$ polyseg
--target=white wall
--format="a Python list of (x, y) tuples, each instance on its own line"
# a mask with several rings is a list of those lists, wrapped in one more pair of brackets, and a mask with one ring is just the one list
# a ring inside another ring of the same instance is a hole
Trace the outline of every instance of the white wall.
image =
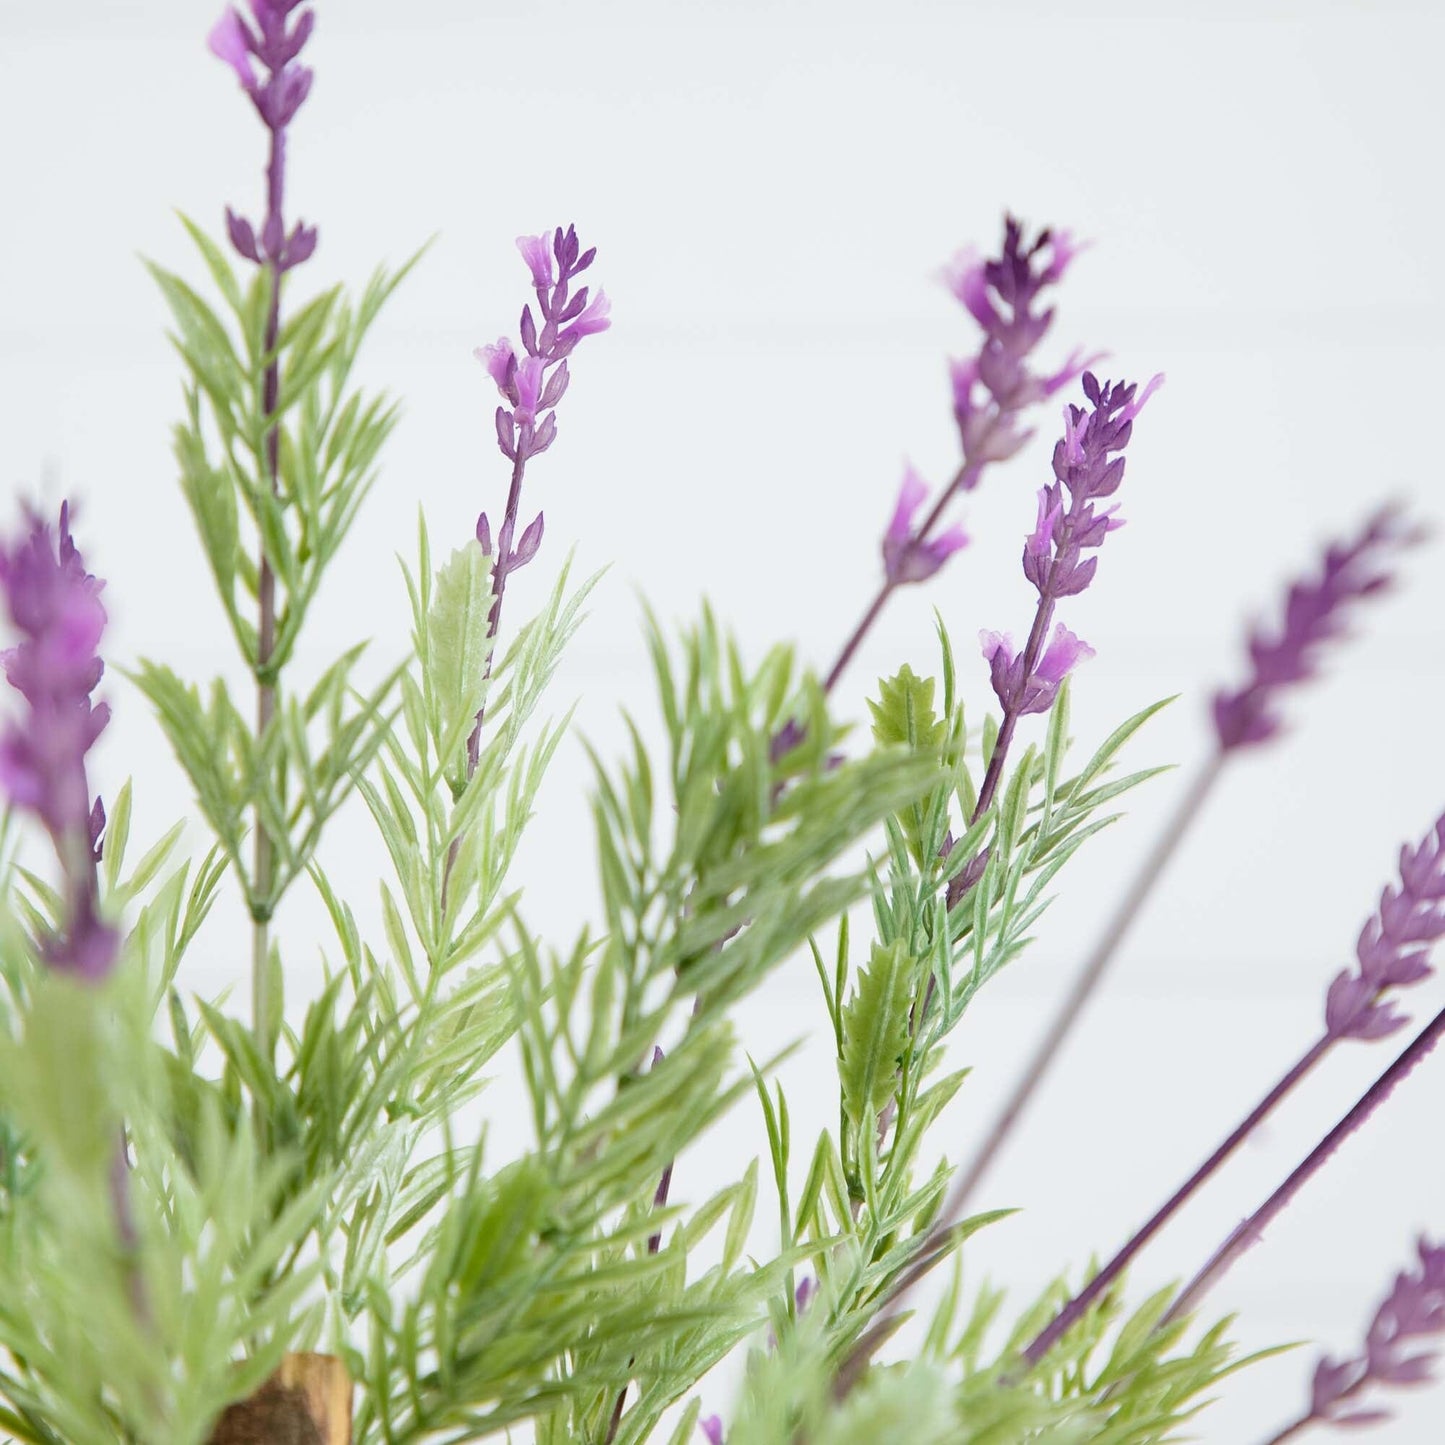
[[(1082, 745), (1152, 698), (1184, 695), (1137, 745), (1140, 762), (1201, 760), (1207, 688), (1240, 675), (1242, 620), (1384, 493), (1403, 493), (1441, 522), (1439, 409), (1445, 293), (1439, 260), (1442, 12), (1428, 3), (976, 3), (488, 4), (322, 0), (311, 56), (319, 79), (295, 130), (292, 203), (322, 230), (307, 282), (354, 281), (438, 231), (436, 248), (378, 326), (365, 371), (407, 400), (383, 478), (317, 611), (312, 659), (374, 635), (377, 669), (404, 647), (407, 623), (395, 552), (411, 557), (418, 500), (438, 537), (466, 538), (481, 507), (500, 511), (507, 477), (490, 440), (491, 388), (469, 351), (514, 326), (526, 280), (511, 237), (575, 219), (614, 303), (614, 329), (580, 350), (557, 444), (528, 477), (528, 501), (547, 510), (546, 558), (614, 565), (554, 696), (606, 752), (618, 741), (617, 704), (650, 709), (635, 586), (666, 616), (690, 618), (705, 593), (756, 652), (782, 629), (825, 666), (878, 576), (877, 546), (906, 454), (936, 480), (955, 465), (944, 358), (972, 346), (972, 324), (933, 278), (957, 245), (994, 245), (1003, 208), (1095, 238), (1064, 288), (1051, 357), (1080, 342), (1112, 352), (1111, 374), (1170, 376), (1138, 427), (1123, 497), (1129, 526), (1106, 546), (1097, 584), (1065, 614), (1099, 652), (1078, 680), (1075, 719)], [(1395, 858), (1445, 807), (1439, 733), (1445, 576), (1431, 548), (1295, 707), (1289, 742), (1232, 769), (986, 1194), (1027, 1209), (971, 1247), (972, 1272), (1025, 1287), (1120, 1242), (1313, 1036), (1323, 994)], [(77, 495), (90, 556), (109, 581), (117, 664), (154, 652), (198, 678), (230, 663), (212, 654), (218, 619), (167, 454), (179, 393), (160, 304), (136, 253), (195, 270), (171, 207), (215, 227), (226, 202), (257, 210), (262, 134), (231, 75), (203, 49), (213, 9), (190, 0), (0, 3), (0, 479), (11, 494)], [(1217, 1293), (1249, 1347), (1300, 1337), (1350, 1349), (1420, 1228), (1445, 1233), (1444, 1057), (1430, 1061)], [(1032, 952), (989, 989), (956, 1046), (975, 1067), (951, 1126), (963, 1154), (1183, 779), (1157, 782), (1075, 867)], [(933, 665), (931, 608), (940, 607), (969, 659), (972, 696), (987, 701), (975, 630), (1025, 626), (1031, 594), (1016, 565), (1048, 454), (1044, 437), (966, 506), (975, 545), (936, 582), (891, 606), (838, 696), (859, 717), (871, 678), (904, 660)], [(1191, 1270), (1386, 1063), (1387, 1046), (1346, 1048), (1139, 1263), (1137, 1293)], [(592, 902), (582, 750), (570, 744), (558, 760), (523, 868), (532, 920), (563, 942)], [(185, 789), (136, 692), (115, 675), (101, 786), (141, 776), (140, 820), (156, 831), (188, 805)], [(1249, 1371), (1199, 1426), (1215, 1445), (1263, 1438), (1303, 1403), (1312, 1350)], [(799, 962), (745, 1022), (755, 1049), (819, 1031), (812, 968)], [(786, 1070), (800, 1138), (830, 1110), (826, 1051), (815, 1046)], [(247, 947), (232, 907), (187, 980), (206, 993), (242, 975)], [(1439, 1440), (1445, 1392), (1400, 1399), (1401, 1418), (1373, 1436), (1392, 1445)], [(316, 974), (321, 926), (300, 896), (284, 919), (299, 935), (293, 999)], [(354, 830), (328, 857), (368, 904), (378, 860)], [(759, 1120), (740, 1111), (713, 1156), (758, 1149)], [(513, 622), (541, 595), (540, 563), (508, 591)], [(697, 1196), (722, 1167), (699, 1159), (676, 1182)], [(1438, 979), (1411, 999), (1420, 1018), (1440, 1005)], [(576, 839), (576, 875), (546, 869)]]

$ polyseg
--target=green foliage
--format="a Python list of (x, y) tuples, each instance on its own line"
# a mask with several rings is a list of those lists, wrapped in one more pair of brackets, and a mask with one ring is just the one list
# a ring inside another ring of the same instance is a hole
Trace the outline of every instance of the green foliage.
[[(958, 1269), (913, 1358), (889, 1359), (899, 1302), (920, 1264), (953, 1258), (1002, 1211), (945, 1219), (950, 1169), (934, 1128), (967, 1076), (949, 1056), (950, 1034), (989, 979), (1022, 954), (1061, 868), (1148, 773), (1112, 771), (1153, 707), (1126, 722), (1071, 774), (1068, 685), (1060, 689), (1040, 745), (1015, 744), (990, 807), (980, 810), (978, 773), (1000, 744), (995, 718), (968, 732), (945, 628), (937, 681), (902, 667), (871, 702), (871, 747), (833, 719), (825, 692), (782, 645), (749, 662), (708, 610), (674, 639), (650, 616), (647, 630), (663, 743), (654, 749), (631, 716), (621, 759), (593, 758), (591, 808), (602, 918), (567, 944), (534, 927), (510, 873), (546, 774), (572, 720), (533, 721), (599, 576), (574, 585), (568, 558), (535, 617), (502, 635), (490, 557), (470, 541), (436, 567), (424, 523), (407, 581), (412, 655), (379, 685), (359, 686), (360, 645), (302, 686), (287, 669), (317, 591), (369, 488), (397, 409), (350, 386), (359, 342), (404, 273), (378, 274), (355, 306), (337, 288), (283, 309), (264, 270), (244, 285), (222, 249), (186, 221), (219, 302), (155, 266), (187, 377), (174, 455), (227, 624), (261, 706), (147, 660), (134, 669), (216, 838), (200, 860), (182, 858), (179, 826), (131, 862), (131, 786), (114, 794), (97, 882), (104, 911), (126, 928), (121, 967), (100, 990), (49, 974), (40, 945), (64, 923), (66, 890), (13, 858), (7, 815), (0, 850), (0, 1432), (45, 1445), (205, 1440), (220, 1410), (256, 1389), (286, 1352), (321, 1345), (342, 1355), (359, 1387), (354, 1438), (365, 1445), (494, 1437), (523, 1424), (542, 1445), (692, 1439), (700, 1380), (731, 1353), (748, 1352), (730, 1445), (880, 1441), (1140, 1445), (1172, 1439), (1233, 1367), (1220, 1324), (1187, 1343), (1184, 1323), (1162, 1324), (1167, 1292), (1127, 1316), (1118, 1284), (1034, 1370), (1021, 1350), (1067, 1293), (1057, 1284), (992, 1348), (1003, 1297), (984, 1287), (966, 1312)], [(775, 1058), (752, 1060), (734, 1029), (738, 1004), (809, 950), (836, 1059), (837, 1127), (800, 1142)], [(185, 989), (183, 969), (230, 871), (255, 921), (261, 1026)], [(353, 788), (361, 795), (389, 863), (372, 939), (322, 866), (327, 829)], [(278, 901), (304, 873), (333, 931), (318, 995), (281, 1007), (289, 953), (265, 929)], [(759, 1102), (761, 1145), (712, 1196), (695, 1203), (686, 1170), (724, 1112), (748, 1097)], [(504, 1057), (519, 1063), (533, 1141), (507, 1158), (461, 1115)]]
[[(398, 418), (395, 405), (350, 388), (350, 377), (362, 340), (383, 305), (420, 256), (393, 273), (378, 272), (354, 307), (337, 286), (313, 298), (286, 319), (272, 340), (273, 273), (260, 267), (244, 290), (224, 252), (190, 221), (182, 219), (224, 304), (218, 312), (184, 279), (154, 264), (149, 268), (172, 314), (174, 343), (186, 366), (185, 415), (173, 434), (180, 479), (240, 656), (260, 688), (276, 690), (322, 581), (377, 474), (376, 457)], [(351, 675), (363, 649), (358, 646), (339, 657), (304, 694), (278, 698), (265, 724), (254, 728), (218, 677), (203, 694), (164, 665), (144, 661), (133, 677), (151, 702), (196, 794), (197, 802), (237, 871), (253, 918), (264, 924), (287, 889), (310, 865), (324, 826), (385, 741), (394, 675), (366, 693), (357, 692)], [(275, 863), (249, 871), (241, 852), (249, 813), (275, 850)], [(263, 565), (275, 591), (263, 599)], [(253, 606), (268, 614), (263, 626), (251, 618)]]

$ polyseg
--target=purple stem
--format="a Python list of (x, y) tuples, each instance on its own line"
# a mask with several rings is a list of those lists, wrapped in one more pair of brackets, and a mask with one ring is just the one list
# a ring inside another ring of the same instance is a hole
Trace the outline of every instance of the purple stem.
[(1183, 1289), (1160, 1322), (1161, 1326), (1193, 1310), (1206, 1292), (1244, 1252), (1262, 1237), (1264, 1231), (1329, 1159), (1344, 1140), (1359, 1129), (1392, 1092), (1398, 1083), (1435, 1047), (1445, 1029), (1445, 1009), (1441, 1009), (1259, 1209), (1236, 1228), (1189, 1284)]
[[(526, 464), (526, 453), (519, 448), (513, 465), (505, 514), (498, 538), (498, 554), (492, 570), (492, 602), (488, 615), (487, 636), (490, 643), (485, 662), (482, 682), (484, 688), (492, 676), (495, 652), (495, 640), (498, 634), (512, 541), (520, 503), (520, 492)], [(485, 716), (485, 703), (478, 711), (473, 729), (467, 740), (467, 779), (472, 779), (479, 763), (481, 735)], [(458, 836), (450, 844), (444, 869), (440, 899), (443, 915), (447, 909), (450, 880), (462, 840)]]
[(1329, 1050), (1336, 1040), (1326, 1033), (1306, 1051), (1234, 1130), (1074, 1298), (1070, 1300), (1026, 1349), (1024, 1357), (1030, 1365), (1036, 1364), (1073, 1324), (1079, 1320), (1142, 1248), (1193, 1195)]
[[(1295, 1436), (1313, 1424), (1320, 1422), (1312, 1412), (1299, 1418), (1269, 1438), (1265, 1445), (1279, 1445)], [(1343, 1394), (1340, 1399), (1348, 1398), (1356, 1393), (1359, 1387), (1355, 1387)]]
[[(519, 447), (513, 465), (504, 519), (498, 537), (498, 554), (492, 570), (492, 603), (488, 615), (487, 638), (494, 645), (488, 649), (483, 675), (483, 686), (490, 680), (511, 553), (511, 546), (520, 504), (520, 496), (527, 458), (526, 452)], [(486, 710), (484, 705), (477, 713), (475, 725), (467, 744), (467, 778), (472, 778), (479, 763), (480, 739)]]

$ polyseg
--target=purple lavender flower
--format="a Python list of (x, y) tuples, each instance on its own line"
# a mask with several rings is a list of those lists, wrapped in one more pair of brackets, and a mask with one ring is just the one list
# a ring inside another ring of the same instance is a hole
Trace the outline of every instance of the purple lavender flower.
[(1326, 1002), (1326, 1028), (1329, 1039), (1353, 1038), (1367, 1040), (1385, 1037), (1407, 1024), (1409, 1017), (1382, 999), (1387, 990), (1416, 983), (1434, 973), (1428, 958), (1428, 946), (1445, 934), (1445, 910), (1438, 906), (1445, 898), (1445, 818), (1444, 814), (1417, 847), (1403, 846), (1400, 855), (1400, 886), (1387, 885), (1382, 892), (1378, 908), (1362, 928), (1356, 944), (1357, 971), (1342, 970), (1330, 984)]
[(961, 525), (954, 526), (940, 536), (928, 541), (914, 531), (914, 518), (928, 495), (927, 485), (912, 467), (907, 466), (894, 513), (881, 545), (888, 586), (925, 581), (936, 574), (948, 558), (967, 544), (968, 539)]
[(703, 1418), (698, 1421), (698, 1427), (710, 1445), (724, 1445), (724, 1434), (723, 1425), (720, 1417), (714, 1414)]
[[(314, 75), (309, 68), (294, 63), (314, 29), (314, 12), (307, 10), (287, 29), (288, 18), (303, 0), (250, 0), (256, 28), (249, 27), (235, 8), (227, 8), (210, 33), (207, 44), (214, 54), (231, 67), (272, 137), (271, 159), (268, 167), (267, 212), (260, 230), (228, 208), (226, 218), (229, 237), (238, 253), (255, 264), (270, 265), (279, 274), (305, 262), (316, 250), (317, 230), (298, 221), (287, 235), (283, 219), (285, 132), (309, 93)], [(266, 69), (267, 77), (260, 81), (252, 64), (253, 56)]]
[(1410, 1385), (1430, 1379), (1439, 1346), (1420, 1348), (1420, 1343), (1445, 1333), (1445, 1246), (1432, 1246), (1422, 1237), (1418, 1242), (1419, 1268), (1398, 1274), (1390, 1293), (1378, 1308), (1368, 1330), (1364, 1350), (1359, 1356), (1337, 1361), (1326, 1355), (1320, 1359), (1313, 1375), (1309, 1413), (1285, 1434), (1315, 1422), (1342, 1425), (1363, 1425), (1391, 1418), (1387, 1409), (1351, 1409), (1351, 1403), (1368, 1385)]
[(522, 353), (519, 358), (507, 337), (474, 353), (486, 368), (508, 406), (498, 406), (495, 419), (499, 450), (516, 465), (548, 449), (556, 435), (555, 407), (565, 393), (570, 379), (566, 359), (582, 338), (609, 329), (610, 302), (601, 290), (593, 297), (586, 286), (571, 295), (572, 281), (593, 263), (595, 247), (582, 253), (573, 225), (564, 232), (559, 226), (552, 235), (517, 237), (517, 245), (531, 273), (542, 323), (539, 329), (530, 305), (524, 306), (520, 327)]
[[(506, 337), (474, 351), (507, 405), (498, 405), (494, 416), (498, 447), (512, 464), (512, 476), (492, 570), (493, 603), (488, 615), (488, 638), (496, 638), (507, 576), (534, 558), (543, 539), (544, 515), (539, 512), (514, 545), (523, 476), (529, 460), (547, 450), (557, 435), (556, 409), (571, 380), (567, 360), (582, 338), (609, 329), (610, 302), (601, 290), (593, 296), (585, 285), (572, 294), (572, 282), (594, 262), (595, 247), (582, 251), (573, 225), (547, 234), (518, 237), (516, 244), (531, 274), (541, 325), (529, 304), (523, 307), (520, 323), (520, 354)], [(467, 748), (469, 778), (477, 768), (484, 711), (479, 711)], [(476, 535), (485, 552), (491, 554), (492, 532), (485, 511), (478, 518)], [(484, 673), (491, 677), (491, 652)]]
[(983, 655), (989, 663), (993, 688), (1004, 708), (1020, 715), (1045, 712), (1051, 707), (1063, 679), (1078, 662), (1094, 656), (1094, 649), (1070, 632), (1062, 623), (1057, 623), (1049, 644), (1030, 673), (1024, 676), (1024, 658), (1015, 653), (1008, 635), (985, 631), (980, 634)]
[(1420, 528), (1406, 524), (1398, 507), (1386, 506), (1375, 513), (1355, 540), (1328, 545), (1318, 579), (1299, 579), (1290, 586), (1278, 635), (1274, 637), (1256, 627), (1248, 639), (1253, 676), (1239, 691), (1218, 691), (1213, 702), (1213, 719), (1220, 747), (1224, 751), (1265, 741), (1275, 735), (1283, 724), (1276, 710), (1280, 694), (1289, 686), (1316, 674), (1318, 647), (1343, 632), (1343, 613), (1350, 602), (1377, 594), (1393, 581), (1383, 554), (1418, 541), (1423, 534)]
[(1067, 231), (1044, 230), (1028, 245), (1021, 226), (1013, 217), (1006, 217), (1002, 256), (985, 262), (971, 249), (960, 252), (944, 272), (944, 280), (985, 333), (977, 355), (950, 363), (954, 410), (966, 464), (959, 484), (967, 491), (977, 484), (986, 463), (1008, 459), (1026, 443), (1032, 433), (1021, 429), (1018, 418), (1027, 407), (1056, 393), (1101, 357), (1083, 358), (1077, 351), (1059, 371), (1045, 377), (1033, 374), (1026, 362), (1051, 325), (1054, 311), (1034, 309), (1044, 288), (1059, 282), (1080, 248)]
[(1055, 445), (1052, 465), (1056, 481), (1040, 490), (1035, 527), (1025, 541), (1022, 562), (1024, 573), (1040, 595), (1030, 639), (1021, 654), (1016, 654), (1008, 638), (987, 630), (981, 634), (984, 657), (989, 661), (993, 688), (1007, 719), (1049, 708), (1065, 675), (1081, 659), (1094, 651), (1059, 623), (1046, 649), (1043, 642), (1057, 599), (1082, 592), (1093, 578), (1098, 558), (1082, 555), (1099, 547), (1106, 535), (1122, 525), (1115, 505), (1099, 510), (1096, 503), (1115, 494), (1126, 470), (1122, 452), (1131, 438), (1133, 419), (1164, 378), (1156, 375), (1140, 394), (1134, 385), (1099, 383), (1092, 373), (1084, 373), (1083, 388), (1092, 410), (1069, 405), (1064, 408), (1064, 435)]
[(38, 516), (30, 515), (27, 535), (13, 545), (0, 545), (0, 588), (21, 641), (0, 657), (8, 681), (24, 698), (28, 709), (22, 718), (8, 721), (0, 738), (0, 785), (15, 805), (34, 813), (48, 830), (67, 880), (65, 936), (48, 943), (45, 956), (53, 967), (95, 981), (108, 974), (117, 954), (117, 936), (99, 919), (95, 864), (99, 857), (105, 810), (98, 799), (91, 803), (85, 757), (109, 720), (109, 705), (91, 700), (104, 668), (97, 649), (107, 617), (99, 596), (104, 584), (88, 573), (70, 532), (68, 502), (60, 510), (58, 538)]

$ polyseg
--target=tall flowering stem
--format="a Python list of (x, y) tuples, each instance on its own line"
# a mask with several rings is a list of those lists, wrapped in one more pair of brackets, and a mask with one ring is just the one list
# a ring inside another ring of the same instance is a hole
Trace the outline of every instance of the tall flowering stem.
[[(586, 284), (573, 291), (573, 283), (595, 260), (596, 248), (582, 249), (573, 225), (549, 234), (519, 237), (516, 241), (531, 274), (538, 315), (526, 304), (520, 317), (520, 356), (507, 337), (475, 351), (503, 398), (495, 413), (497, 445), (511, 464), (511, 480), (492, 570), (492, 602), (488, 616), (488, 639), (495, 642), (508, 577), (533, 559), (543, 539), (544, 515), (540, 510), (514, 543), (523, 481), (528, 461), (549, 449), (557, 434), (556, 408), (569, 386), (568, 358), (582, 339), (610, 327), (610, 302), (602, 290), (593, 295)], [(479, 710), (467, 746), (469, 778), (477, 767), (485, 708)], [(477, 523), (477, 539), (487, 554), (492, 552), (491, 526), (484, 511)], [(484, 675), (490, 679), (495, 649), (488, 652)]]
[(994, 691), (1003, 711), (998, 736), (979, 793), (973, 819), (984, 816), (997, 791), (1014, 731), (1021, 717), (1050, 709), (1062, 681), (1075, 664), (1094, 652), (1060, 622), (1048, 636), (1058, 601), (1086, 590), (1097, 568), (1097, 557), (1090, 555), (1110, 532), (1124, 524), (1116, 517), (1117, 504), (1100, 509), (1099, 504), (1117, 491), (1126, 469), (1122, 453), (1131, 439), (1134, 419), (1164, 378), (1157, 374), (1141, 392), (1132, 384), (1099, 382), (1092, 372), (1084, 373), (1083, 386), (1089, 409), (1068, 405), (1064, 408), (1064, 434), (1054, 447), (1052, 465), (1055, 481), (1039, 491), (1036, 523), (1023, 548), (1023, 571), (1039, 595), (1034, 617), (1024, 648), (1016, 654), (1008, 636), (985, 631), (982, 641)]
[(85, 757), (109, 721), (109, 706), (91, 697), (104, 672), (97, 648), (107, 619), (100, 597), (104, 584), (88, 572), (70, 531), (69, 504), (62, 504), (57, 532), (32, 513), (24, 537), (0, 548), (0, 588), (20, 641), (0, 656), (7, 680), (27, 704), (22, 717), (8, 721), (0, 738), (0, 784), (12, 804), (37, 816), (49, 835), (64, 874), (65, 913), (60, 934), (43, 943), (43, 958), (52, 968), (88, 982), (101, 982), (112, 972), (118, 953), (118, 934), (100, 918), (97, 868), (106, 813), (98, 797), (92, 803)]
[[(302, 0), (250, 0), (256, 28), (250, 27), (233, 7), (226, 10), (209, 35), (210, 49), (231, 67), (269, 134), (265, 215), (259, 230), (229, 207), (225, 215), (230, 239), (238, 254), (269, 272), (271, 284), (264, 345), (270, 359), (264, 371), (262, 406), (268, 425), (265, 443), (266, 483), (275, 497), (279, 492), (279, 429), (274, 423), (280, 392), (280, 369), (276, 354), (281, 325), (281, 277), (310, 257), (316, 248), (317, 230), (298, 221), (288, 233), (284, 213), (288, 128), (310, 91), (314, 72), (295, 62), (314, 29), (314, 13), (308, 9), (289, 22)], [(267, 1058), (272, 1056), (269, 935), (275, 868), (274, 844), (258, 801), (255, 810), (253, 875), (248, 899), (253, 925), (252, 991), (253, 1027), (259, 1047)], [(276, 713), (278, 680), (272, 661), (276, 640), (276, 577), (262, 540), (257, 563), (258, 628), (254, 674), (257, 686), (257, 738), (264, 736)], [(253, 59), (266, 71), (265, 78), (258, 77)]]
[(1390, 1292), (1378, 1308), (1369, 1327), (1361, 1354), (1341, 1361), (1325, 1356), (1318, 1361), (1312, 1381), (1309, 1411), (1271, 1437), (1265, 1445), (1280, 1445), (1314, 1424), (1323, 1423), (1349, 1427), (1378, 1423), (1391, 1417), (1389, 1411), (1378, 1407), (1360, 1409), (1354, 1402), (1370, 1386), (1408, 1386), (1430, 1380), (1439, 1345), (1422, 1347), (1423, 1343), (1445, 1334), (1445, 1246), (1431, 1245), (1423, 1236), (1417, 1243), (1418, 1266), (1398, 1274)]
[[(1064, 433), (1053, 453), (1054, 482), (1040, 491), (1036, 526), (1024, 543), (1023, 571), (1040, 596), (1028, 640), (1021, 652), (1015, 653), (1008, 638), (995, 633), (983, 634), (984, 656), (989, 660), (993, 687), (1003, 709), (1003, 718), (971, 821), (976, 822), (990, 807), (1020, 717), (1048, 710), (1071, 667), (1093, 651), (1060, 623), (1045, 646), (1057, 601), (1085, 590), (1097, 569), (1097, 557), (1083, 555), (1098, 548), (1107, 534), (1123, 524), (1115, 517), (1116, 505), (1098, 511), (1098, 503), (1116, 493), (1125, 472), (1124, 450), (1131, 438), (1134, 418), (1163, 378), (1156, 376), (1141, 393), (1135, 385), (1101, 383), (1088, 371), (1082, 382), (1090, 410), (1068, 404), (1064, 411)], [(959, 1217), (969, 1180), (951, 1190), (910, 1266), (899, 1275), (871, 1325), (844, 1360), (834, 1386), (840, 1397), (852, 1388), (874, 1350), (892, 1334), (904, 1298), (949, 1252), (949, 1236)], [(945, 903), (952, 909), (983, 874), (986, 849), (962, 868), (949, 883)], [(913, 1026), (919, 1027), (931, 1008), (935, 990), (931, 977)], [(956, 845), (950, 836), (945, 845), (945, 855)]]
[(1292, 1201), (1308, 1181), (1326, 1164), (1343, 1142), (1365, 1124), (1409, 1072), (1436, 1046), (1445, 1027), (1445, 1010), (1440, 1010), (1258, 1210), (1239, 1225), (1178, 1295), (1160, 1325), (1193, 1311), (1205, 1294), (1244, 1253), (1262, 1238), (1265, 1230)]
[(1324, 1032), (1281, 1077), (1233, 1131), (1029, 1345), (1025, 1353), (1029, 1363), (1037, 1363), (1063, 1334), (1080, 1319), (1127, 1265), (1253, 1131), (1338, 1042), (1347, 1038), (1367, 1040), (1386, 1036), (1407, 1024), (1406, 1016), (1396, 1011), (1390, 993), (1431, 975), (1427, 946), (1445, 934), (1445, 859), (1445, 818), (1444, 814), (1420, 844), (1400, 850), (1400, 884), (1384, 888), (1377, 908), (1362, 928), (1357, 941), (1355, 968), (1342, 970), (1327, 990)]
[(1044, 291), (1059, 281), (1080, 248), (1067, 231), (1045, 229), (1029, 242), (1019, 221), (1007, 216), (1002, 251), (996, 259), (982, 260), (971, 250), (961, 252), (943, 272), (947, 285), (983, 331), (980, 347), (972, 357), (950, 363), (954, 411), (963, 456), (958, 469), (919, 522), (915, 520), (927, 498), (927, 486), (909, 468), (883, 543), (884, 579), (829, 670), (823, 686), (830, 693), (893, 592), (901, 585), (926, 580), (967, 540), (958, 526), (934, 535), (952, 497), (977, 487), (988, 464), (1013, 457), (1033, 435), (1021, 425), (1028, 408), (1051, 396), (1078, 377), (1088, 363), (1077, 353), (1056, 373), (1040, 376), (1029, 368), (1030, 357), (1052, 324), (1054, 309), (1040, 305)]
[(1203, 808), (1230, 759), (1278, 735), (1280, 696), (1295, 684), (1314, 675), (1324, 643), (1341, 635), (1350, 604), (1383, 591), (1393, 580), (1387, 563), (1392, 553), (1422, 536), (1393, 506), (1378, 509), (1354, 538), (1328, 545), (1319, 574), (1297, 580), (1289, 587), (1283, 617), (1274, 636), (1255, 628), (1248, 642), (1254, 675), (1239, 691), (1217, 693), (1212, 707), (1217, 746), (1193, 780), (1085, 962), (986, 1137), (956, 1185), (960, 1209), (965, 1208), (1068, 1037), (1160, 876)]

